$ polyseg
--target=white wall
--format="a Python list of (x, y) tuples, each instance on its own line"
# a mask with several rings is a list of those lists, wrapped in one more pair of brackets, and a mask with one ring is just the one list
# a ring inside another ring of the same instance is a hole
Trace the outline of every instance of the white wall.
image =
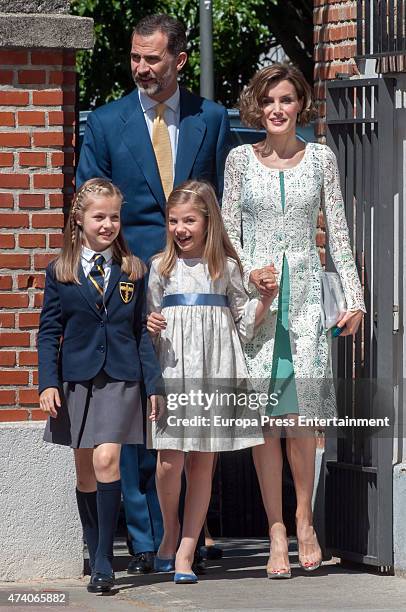
[(81, 576), (83, 567), (83, 556), (82, 533), (76, 506), (73, 451), (69, 448), (42, 442), (44, 422), (0, 423), (0, 580), (13, 581), (43, 578), (71, 578)]

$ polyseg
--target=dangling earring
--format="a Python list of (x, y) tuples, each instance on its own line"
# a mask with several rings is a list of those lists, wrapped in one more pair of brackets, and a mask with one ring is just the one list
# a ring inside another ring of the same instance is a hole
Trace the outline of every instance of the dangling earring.
[(304, 108), (304, 100), (302, 106), (301, 110), (297, 113), (296, 123), (299, 124), (301, 123), (302, 117), (302, 113), (303, 113), (305, 109)]

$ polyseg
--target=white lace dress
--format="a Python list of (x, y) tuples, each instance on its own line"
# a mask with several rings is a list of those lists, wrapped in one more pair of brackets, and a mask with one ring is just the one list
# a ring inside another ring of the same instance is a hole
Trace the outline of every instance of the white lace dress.
[[(250, 271), (273, 262), (280, 274), (285, 256), (289, 269), (288, 315), (290, 347), (297, 390), (299, 413), (311, 417), (333, 416), (336, 410), (334, 391), (331, 384), (332, 375), (330, 353), (331, 334), (324, 332), (321, 322), (320, 295), (320, 272), (322, 268), (316, 245), (317, 218), (321, 205), (326, 219), (330, 250), (345, 293), (348, 310), (365, 310), (363, 294), (351, 248), (340, 186), (336, 157), (328, 146), (308, 142), (301, 162), (293, 168), (282, 171), (268, 168), (258, 160), (251, 145), (243, 145), (232, 150), (227, 158), (222, 211), (224, 222), (230, 238), (240, 256), (244, 270), (244, 282), (250, 296), (256, 296), (256, 290), (248, 281)], [(253, 340), (244, 346), (247, 365), (255, 386), (264, 391), (269, 388), (274, 353), (278, 303), (277, 298)]]
[[(251, 339), (254, 333), (256, 298), (250, 301), (244, 289), (240, 271), (234, 260), (228, 259), (226, 273), (216, 281), (211, 280), (206, 260), (194, 258), (190, 259), (179, 259), (169, 278), (161, 277), (158, 271), (159, 259), (153, 260), (150, 271), (147, 298), (147, 312), (162, 312), (166, 319), (166, 329), (153, 339), (163, 373), (167, 394), (202, 390), (206, 392), (238, 391), (237, 387), (246, 385), (249, 378), (241, 342)], [(200, 406), (189, 404), (182, 406), (175, 402), (176, 406), (167, 410), (167, 416), (186, 418), (197, 416), (209, 418), (210, 422), (187, 425), (164, 421), (152, 426), (152, 446), (157, 449), (197, 450), (210, 452), (241, 449), (263, 443), (261, 428), (255, 424), (247, 426), (232, 422), (215, 422), (214, 416), (222, 415), (228, 418), (241, 418), (247, 415), (254, 418), (255, 414), (250, 410), (222, 405), (217, 394), (212, 406), (206, 410)], [(227, 296), (229, 306), (185, 305), (162, 306), (165, 296), (199, 294)]]

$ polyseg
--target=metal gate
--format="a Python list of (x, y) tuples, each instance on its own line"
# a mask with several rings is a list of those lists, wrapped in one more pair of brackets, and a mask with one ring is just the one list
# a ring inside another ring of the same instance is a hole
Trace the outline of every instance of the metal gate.
[[(365, 418), (386, 415), (393, 417), (396, 369), (397, 315), (396, 309), (398, 280), (396, 274), (394, 254), (397, 248), (394, 167), (394, 80), (382, 78), (335, 80), (327, 86), (327, 143), (337, 155), (349, 229), (359, 273), (363, 280), (367, 312), (362, 329), (354, 343), (352, 337), (339, 339), (335, 345), (333, 357), (338, 386), (337, 400), (339, 413)], [(326, 545), (333, 555), (348, 560), (381, 566), (393, 566), (392, 505), (392, 431), (368, 432), (355, 428), (335, 440), (328, 439), (326, 445), (327, 470), (326, 479)]]

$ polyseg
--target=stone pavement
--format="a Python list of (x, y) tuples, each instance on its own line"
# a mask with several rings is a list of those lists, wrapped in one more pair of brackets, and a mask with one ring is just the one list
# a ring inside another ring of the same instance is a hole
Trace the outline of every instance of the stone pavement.
[(272, 610), (284, 612), (305, 610), (312, 611), (340, 612), (344, 610), (355, 610), (359, 612), (398, 612), (406, 610), (406, 579), (366, 571), (360, 567), (343, 568), (335, 559), (327, 563), (314, 574), (305, 574), (298, 566), (293, 542), (290, 554), (294, 574), (290, 580), (267, 580), (265, 572), (267, 557), (267, 544), (265, 540), (219, 540), (224, 549), (224, 558), (218, 562), (209, 562), (207, 572), (196, 585), (173, 585), (171, 574), (153, 574), (146, 576), (128, 576), (124, 570), (128, 561), (124, 548), (118, 551), (116, 571), (117, 587), (112, 595), (98, 596), (87, 593), (85, 588), (88, 578), (44, 583), (0, 583), (0, 601), (4, 601), (4, 591), (60, 590), (69, 593), (69, 606), (39, 606), (27, 605), (19, 607), (8, 604), (0, 605), (0, 611), (31, 608), (38, 612), (51, 609), (70, 610), (77, 612), (103, 611), (114, 612), (139, 610), (155, 612), (233, 610), (231, 611)]

